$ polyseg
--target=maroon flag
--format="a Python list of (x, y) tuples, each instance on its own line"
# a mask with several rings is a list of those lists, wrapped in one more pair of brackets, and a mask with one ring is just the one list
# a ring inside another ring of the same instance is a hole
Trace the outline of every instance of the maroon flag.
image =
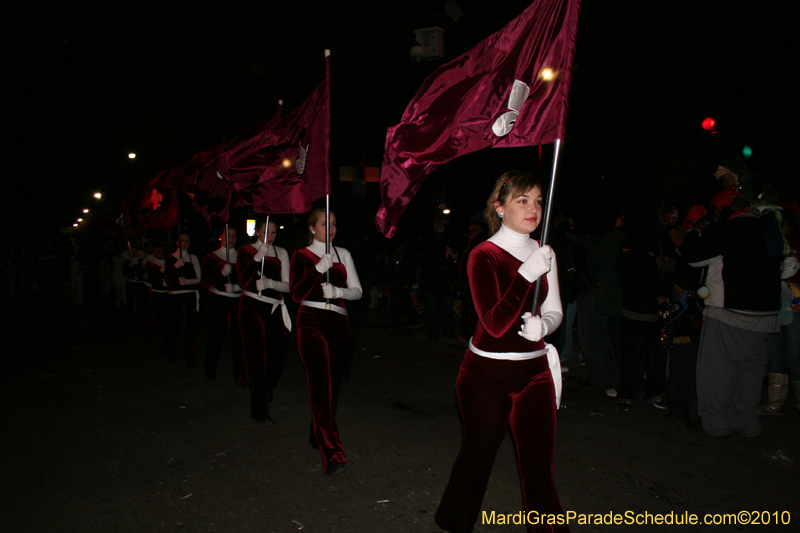
[(428, 77), (407, 107), (400, 123), (388, 129), (380, 181), (382, 204), (376, 216), (376, 227), (390, 238), (403, 212), (429, 173), (452, 159), (490, 147), (517, 147), (551, 143), (563, 137), (580, 0), (535, 0), (520, 16), (461, 56), (443, 65)]
[(232, 183), (241, 197), (251, 198), (254, 211), (258, 213), (300, 213), (310, 210), (312, 202), (330, 193), (329, 164), (330, 138), (330, 58), (326, 55), (326, 66), (325, 79), (301, 105), (285, 118), (270, 121), (254, 136), (226, 151), (217, 159), (217, 167), (221, 176)]
[(129, 193), (124, 202), (124, 223), (133, 228), (148, 228), (161, 229), (179, 225), (179, 205), (178, 190), (170, 179), (174, 174), (174, 167), (163, 171), (153, 178), (149, 179), (138, 185)]
[(125, 224), (124, 219), (124, 208), (120, 203), (106, 210), (92, 216), (90, 223), (91, 230), (110, 238), (117, 238), (129, 240), (138, 235), (139, 231)]

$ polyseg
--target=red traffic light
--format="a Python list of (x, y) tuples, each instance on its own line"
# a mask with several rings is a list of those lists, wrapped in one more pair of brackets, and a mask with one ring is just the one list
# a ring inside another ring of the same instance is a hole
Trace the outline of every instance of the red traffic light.
[(713, 118), (709, 117), (706, 117), (702, 122), (702, 127), (703, 129), (708, 131), (713, 130), (715, 126), (715, 122)]

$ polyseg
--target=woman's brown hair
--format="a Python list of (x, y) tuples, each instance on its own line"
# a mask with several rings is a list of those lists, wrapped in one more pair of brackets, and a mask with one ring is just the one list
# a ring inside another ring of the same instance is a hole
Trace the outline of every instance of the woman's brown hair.
[[(312, 227), (316, 225), (320, 218), (324, 218), (325, 216), (326, 208), (316, 208), (309, 213), (308, 220), (308, 226)], [(314, 235), (309, 231), (308, 244), (311, 245), (314, 240)], [(331, 215), (335, 216), (335, 212), (331, 211), (330, 212)]]
[(495, 234), (500, 228), (502, 224), (502, 220), (496, 211), (494, 205), (496, 201), (504, 205), (511, 199), (518, 197), (536, 186), (542, 187), (538, 178), (531, 174), (523, 171), (513, 170), (505, 173), (498, 179), (487, 201), (484, 213), (484, 217), (488, 224), (489, 235)]

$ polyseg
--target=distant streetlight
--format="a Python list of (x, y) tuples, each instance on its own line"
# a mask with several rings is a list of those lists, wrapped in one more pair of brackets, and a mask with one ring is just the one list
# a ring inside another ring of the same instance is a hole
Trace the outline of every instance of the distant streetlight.
[(89, 213), (89, 209), (87, 208), (86, 208), (81, 211), (85, 214), (88, 214)]
[(94, 198), (99, 200), (100, 199), (102, 198), (102, 194), (99, 192), (94, 193)]
[(79, 223), (83, 221), (83, 220), (82, 218), (78, 218), (77, 221)]
[(73, 223), (73, 227), (78, 227), (78, 223)]
[(137, 154), (132, 152), (128, 154), (128, 158), (131, 159), (135, 159)]

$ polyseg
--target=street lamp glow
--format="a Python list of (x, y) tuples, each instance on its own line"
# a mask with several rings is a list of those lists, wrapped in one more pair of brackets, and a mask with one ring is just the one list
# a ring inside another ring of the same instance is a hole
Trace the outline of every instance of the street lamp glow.
[(87, 208), (86, 208), (81, 211), (85, 214), (88, 214), (89, 213), (89, 209)]
[(73, 223), (73, 227), (78, 227), (78, 223)]
[(78, 218), (77, 221), (79, 223), (83, 221), (83, 220), (82, 218)]
[(95, 199), (100, 199), (102, 198), (102, 194), (99, 192), (97, 192), (93, 195)]
[(131, 159), (135, 159), (137, 154), (132, 152), (128, 154), (128, 158)]
[(445, 208), (443, 211), (443, 214), (447, 215), (451, 213), (451, 210), (449, 208)]

